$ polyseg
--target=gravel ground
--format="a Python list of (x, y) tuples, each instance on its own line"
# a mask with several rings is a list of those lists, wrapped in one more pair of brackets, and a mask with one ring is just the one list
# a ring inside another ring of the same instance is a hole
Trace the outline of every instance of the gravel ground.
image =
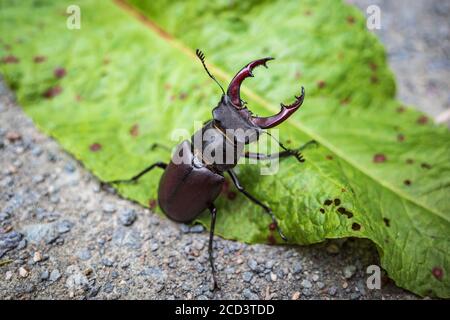
[[(385, 276), (381, 290), (369, 290), (366, 286), (366, 266), (379, 263), (377, 251), (369, 241), (358, 239), (341, 239), (307, 247), (286, 246), (250, 245), (216, 238), (216, 261), (222, 291), (210, 292), (210, 274), (207, 251), (208, 233), (200, 226), (189, 226), (172, 222), (116, 195), (113, 190), (100, 187), (99, 181), (63, 150), (56, 142), (40, 133), (16, 103), (12, 94), (0, 80), (0, 298), (5, 299), (299, 299), (412, 299), (419, 298), (397, 287)], [(403, 1), (372, 1), (382, 9), (382, 29), (377, 32), (388, 49), (391, 64), (399, 80), (399, 97), (407, 103), (413, 103), (432, 116), (437, 116), (449, 108), (449, 26), (447, 21), (450, 11), (448, 3), (437, 1), (418, 1), (413, 4)], [(352, 1), (364, 10), (371, 1)], [(404, 26), (417, 24), (417, 29), (411, 30)]]

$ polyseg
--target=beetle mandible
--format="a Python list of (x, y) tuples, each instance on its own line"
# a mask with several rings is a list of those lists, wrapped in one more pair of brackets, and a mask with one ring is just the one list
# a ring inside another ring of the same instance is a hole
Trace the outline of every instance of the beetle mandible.
[[(257, 141), (262, 133), (270, 134), (262, 129), (268, 129), (279, 125), (299, 109), (305, 99), (305, 91), (302, 86), (300, 96), (295, 96), (296, 100), (290, 105), (281, 104), (281, 110), (275, 115), (267, 117), (254, 116), (240, 96), (240, 88), (243, 81), (249, 77), (253, 77), (252, 70), (260, 65), (267, 67), (266, 63), (274, 58), (268, 57), (250, 62), (237, 73), (231, 81), (226, 93), (220, 84), (207, 68), (204, 54), (197, 48), (196, 53), (208, 75), (218, 84), (222, 91), (221, 99), (212, 112), (213, 119), (206, 122), (200, 130), (194, 133), (190, 141), (186, 140), (178, 145), (169, 163), (157, 162), (148, 167), (130, 179), (110, 181), (111, 183), (128, 182), (135, 182), (145, 174), (155, 168), (160, 168), (164, 170), (159, 182), (158, 195), (158, 203), (163, 212), (171, 219), (178, 222), (191, 222), (203, 212), (208, 209), (211, 214), (210, 236), (208, 250), (214, 289), (218, 288), (213, 257), (213, 246), (214, 230), (217, 211), (214, 202), (221, 192), (225, 180), (224, 173), (228, 173), (236, 188), (250, 200), (261, 208), (269, 215), (281, 238), (287, 241), (277, 222), (274, 214), (270, 208), (251, 194), (241, 185), (237, 176), (233, 170), (242, 156), (253, 159), (264, 160), (293, 156), (300, 162), (304, 161), (300, 151), (312, 141), (297, 149), (288, 149), (281, 143), (277, 141), (280, 146), (284, 151), (271, 155), (256, 153), (244, 152), (244, 145)], [(228, 161), (217, 161), (217, 154), (221, 156)], [(203, 138), (208, 131), (208, 139)], [(206, 154), (205, 150), (211, 151)]]

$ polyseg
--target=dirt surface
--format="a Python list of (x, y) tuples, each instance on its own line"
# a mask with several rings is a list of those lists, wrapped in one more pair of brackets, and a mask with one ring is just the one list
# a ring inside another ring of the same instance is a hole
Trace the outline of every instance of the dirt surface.
[[(12, 94), (0, 81), (0, 299), (224, 299), (414, 299), (418, 297), (397, 287), (385, 276), (381, 290), (369, 290), (366, 285), (366, 266), (379, 263), (378, 252), (369, 241), (358, 239), (343, 239), (306, 247), (292, 246), (249, 245), (215, 238), (216, 262), (222, 291), (210, 292), (210, 273), (207, 250), (208, 233), (200, 226), (189, 226), (172, 222), (116, 195), (112, 189), (102, 188), (97, 180), (54, 141), (40, 133), (16, 103)], [(405, 1), (352, 1), (364, 10), (370, 3), (378, 4), (382, 11), (382, 29), (376, 32), (387, 46), (390, 61), (399, 81), (399, 98), (408, 103), (412, 103), (435, 118), (449, 108), (448, 90), (450, 78), (448, 17), (450, 9), (443, 1), (415, 1), (414, 5)]]

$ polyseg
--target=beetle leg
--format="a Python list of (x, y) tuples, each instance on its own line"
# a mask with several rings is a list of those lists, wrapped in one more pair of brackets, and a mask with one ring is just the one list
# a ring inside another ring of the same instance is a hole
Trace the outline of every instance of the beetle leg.
[(208, 251), (210, 264), (211, 266), (213, 281), (213, 290), (219, 289), (217, 282), (216, 275), (216, 271), (214, 263), (213, 250), (213, 246), (214, 232), (216, 217), (217, 210), (215, 206), (211, 204), (209, 208), (211, 215), (210, 235), (209, 242)]
[(301, 153), (304, 149), (308, 148), (309, 146), (313, 144), (317, 145), (317, 142), (315, 140), (311, 140), (302, 146), (296, 149), (287, 149), (281, 152), (272, 154), (263, 154), (259, 153), (247, 152), (244, 155), (245, 158), (261, 160), (273, 160), (279, 158), (283, 158), (291, 156), (295, 156), (299, 162), (303, 162), (305, 161)]
[(272, 222), (274, 223), (281, 238), (285, 241), (287, 241), (286, 237), (279, 226), (274, 214), (270, 207), (267, 206), (253, 196), (245, 190), (243, 186), (242, 187), (235, 172), (231, 169), (227, 171), (229, 174), (233, 182), (237, 189), (253, 202), (263, 208), (266, 212), (272, 218)]
[(144, 175), (149, 172), (156, 167), (164, 169), (167, 167), (167, 164), (163, 162), (157, 162), (146, 168), (131, 178), (130, 179), (116, 180), (110, 181), (107, 183), (126, 183), (135, 182)]

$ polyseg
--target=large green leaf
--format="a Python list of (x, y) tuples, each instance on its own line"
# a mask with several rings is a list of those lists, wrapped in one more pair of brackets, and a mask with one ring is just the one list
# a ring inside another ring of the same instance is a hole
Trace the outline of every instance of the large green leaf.
[[(149, 149), (154, 142), (173, 146), (182, 139), (172, 136), (173, 129), (184, 128), (193, 133), (193, 122), (207, 120), (221, 93), (205, 74), (200, 64), (194, 60), (193, 49), (199, 47), (205, 51), (212, 70), (226, 84), (235, 71), (251, 60), (269, 55), (277, 57), (268, 70), (258, 69), (244, 92), (251, 109), (262, 116), (277, 112), (279, 101), (290, 102), (304, 84), (308, 95), (301, 110), (280, 127), (280, 138), (296, 147), (314, 138), (320, 146), (305, 151), (306, 162), (301, 164), (292, 159), (283, 160), (277, 175), (261, 176), (259, 165), (241, 165), (238, 172), (244, 186), (272, 207), (291, 243), (310, 244), (326, 239), (352, 236), (372, 239), (379, 249), (382, 265), (397, 284), (418, 294), (450, 297), (449, 272), (450, 214), (448, 197), (450, 186), (450, 136), (446, 127), (439, 127), (413, 109), (405, 108), (394, 99), (395, 83), (386, 63), (384, 50), (375, 37), (366, 30), (364, 17), (354, 8), (337, 1), (223, 1), (219, 2), (131, 1), (142, 12), (138, 14), (130, 6), (107, 1), (76, 1), (81, 9), (81, 30), (67, 30), (65, 12), (71, 1), (11, 1), (1, 0), (1, 27), (0, 70), (37, 126), (55, 138), (100, 178), (105, 181), (129, 177), (154, 161), (170, 159), (170, 151), (161, 148)], [(254, 243), (272, 241), (276, 236), (269, 229), (270, 218), (241, 195), (232, 200), (220, 196), (217, 232), (225, 237)], [(119, 185), (120, 193), (145, 205), (155, 198), (160, 171), (152, 171), (137, 185)], [(55, 77), (55, 68), (65, 68), (65, 77)], [(203, 214), (201, 221), (208, 224), (208, 214)], [(335, 198), (339, 204), (324, 205)]]

